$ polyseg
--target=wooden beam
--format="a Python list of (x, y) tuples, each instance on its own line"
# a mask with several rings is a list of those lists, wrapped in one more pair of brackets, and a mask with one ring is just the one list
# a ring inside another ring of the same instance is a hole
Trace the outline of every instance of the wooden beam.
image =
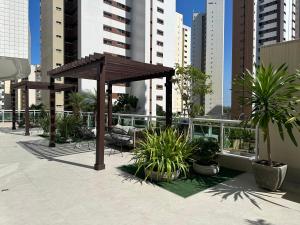
[(166, 125), (167, 127), (171, 127), (172, 125), (172, 74), (169, 74), (166, 78), (166, 85), (165, 83), (166, 89)]
[[(15, 103), (16, 95), (16, 90), (13, 88), (11, 88), (11, 98), (12, 114), (12, 130), (16, 130), (16, 101)], [(3, 117), (5, 116), (3, 115), (2, 115)]]
[(112, 85), (110, 82), (108, 85), (107, 95), (108, 93), (108, 128), (109, 130), (112, 126)]
[(29, 130), (30, 128), (30, 122), (29, 107), (29, 90), (27, 84), (25, 87), (25, 114), (25, 136), (29, 136), (30, 134)]
[(99, 64), (97, 68), (97, 73), (99, 78), (97, 81), (97, 109), (96, 128), (97, 132), (96, 139), (96, 158), (94, 168), (96, 170), (101, 170), (105, 169), (104, 158), (104, 146), (105, 126), (105, 74), (103, 71), (103, 65)]
[(56, 118), (56, 111), (55, 113), (56, 107), (55, 97), (56, 93), (54, 89), (54, 78), (50, 78), (50, 96), (49, 94), (50, 102), (50, 132), (49, 147), (54, 147), (57, 145), (55, 144), (56, 138), (56, 121), (55, 116)]

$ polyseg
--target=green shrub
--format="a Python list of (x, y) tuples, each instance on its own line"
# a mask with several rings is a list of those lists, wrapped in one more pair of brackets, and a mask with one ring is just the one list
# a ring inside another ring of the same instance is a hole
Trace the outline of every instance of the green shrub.
[(209, 165), (215, 163), (216, 158), (218, 153), (220, 152), (220, 148), (219, 144), (217, 140), (213, 138), (197, 138), (199, 139), (194, 139), (192, 142), (193, 147), (194, 145), (195, 151), (193, 157), (199, 164), (205, 165)]
[(76, 132), (77, 128), (82, 126), (82, 119), (74, 115), (62, 115), (57, 117), (57, 133), (60, 137), (61, 140), (67, 141), (67, 140), (72, 138), (75, 137)]
[(50, 115), (47, 113), (46, 113), (38, 119), (38, 123), (39, 125), (43, 130), (43, 135), (45, 135), (49, 134), (50, 124)]
[(188, 137), (181, 135), (174, 129), (169, 128), (159, 133), (155, 132), (151, 132), (147, 131), (145, 134), (145, 139), (138, 143), (138, 147), (134, 151), (134, 155), (133, 159), (137, 167), (136, 174), (142, 169), (146, 169), (145, 179), (147, 179), (153, 171), (157, 172), (158, 176), (163, 176), (166, 172), (167, 176), (167, 180), (171, 180), (173, 172), (179, 171), (186, 175), (189, 166), (187, 162), (188, 159), (191, 155), (193, 149), (189, 141)]

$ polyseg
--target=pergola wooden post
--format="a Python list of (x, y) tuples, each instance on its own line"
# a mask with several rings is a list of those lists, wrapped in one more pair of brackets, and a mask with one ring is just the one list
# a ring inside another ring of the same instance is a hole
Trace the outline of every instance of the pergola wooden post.
[(16, 130), (16, 100), (15, 102), (16, 95), (16, 91), (15, 89), (11, 87), (11, 98), (12, 114), (12, 130)]
[[(101, 170), (105, 168), (104, 159), (104, 146), (105, 124), (105, 83), (108, 84), (108, 127), (112, 127), (112, 85), (118, 83), (124, 83), (136, 81), (166, 77), (166, 122), (167, 126), (171, 126), (172, 122), (172, 81), (171, 79), (175, 72), (173, 68), (166, 67), (158, 65), (154, 65), (121, 58), (107, 54), (100, 54), (96, 53), (86, 57), (52, 70), (47, 73), (52, 79), (66, 77), (81, 79), (89, 79), (97, 81), (97, 109), (96, 128), (97, 132), (96, 137), (96, 158), (94, 168), (96, 170)], [(53, 145), (55, 140), (55, 107), (52, 101), (51, 118), (51, 124), (50, 145)], [(49, 92), (54, 96), (55, 96), (55, 92)], [(50, 81), (53, 85), (53, 80)]]
[(25, 85), (25, 136), (29, 136), (30, 134), (29, 130), (30, 128), (30, 122), (29, 107), (29, 92), (28, 85)]
[(97, 131), (96, 140), (96, 150), (97, 148), (96, 155), (96, 161), (94, 167), (95, 170), (101, 170), (105, 169), (104, 158), (104, 147), (105, 127), (105, 107), (102, 106), (105, 106), (105, 72), (103, 72), (103, 65), (99, 64), (97, 67), (97, 75), (98, 73), (97, 80), (97, 112), (96, 127)]
[(166, 85), (165, 83), (166, 89), (166, 127), (171, 127), (172, 125), (172, 74), (168, 74), (166, 77)]
[(108, 128), (109, 130), (112, 126), (112, 84), (110, 83), (108, 83), (107, 97), (108, 105), (107, 116), (108, 114)]
[(56, 118), (55, 120), (56, 114), (56, 93), (54, 87), (55, 83), (54, 78), (50, 78), (50, 93), (49, 97), (50, 109), (50, 136), (49, 147), (54, 147), (56, 146), (55, 142), (56, 138)]

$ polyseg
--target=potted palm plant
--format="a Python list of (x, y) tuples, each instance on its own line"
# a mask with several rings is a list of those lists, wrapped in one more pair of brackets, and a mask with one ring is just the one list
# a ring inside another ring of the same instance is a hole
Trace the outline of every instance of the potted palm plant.
[(253, 108), (250, 116), (244, 123), (250, 123), (253, 125), (258, 127), (263, 133), (264, 140), (266, 143), (268, 160), (260, 160), (253, 162), (253, 170), (257, 184), (261, 187), (269, 190), (274, 191), (280, 188), (285, 178), (287, 170), (287, 165), (280, 162), (273, 162), (271, 153), (272, 145), (270, 131), (272, 124), (277, 125), (280, 136), (284, 141), (284, 131), (285, 129), (293, 143), (297, 146), (297, 142), (293, 133), (293, 129), (300, 126), (299, 114), (296, 109), (299, 102), (299, 92), (300, 88), (299, 83), (300, 77), (300, 73), (289, 74), (287, 70), (287, 66), (284, 64), (277, 68), (271, 65), (267, 67), (263, 65), (256, 68), (256, 72), (254, 73), (248, 71), (244, 74), (243, 81), (249, 85), (249, 91), (251, 91), (252, 95), (248, 102)]
[(187, 136), (181, 135), (175, 130), (171, 128), (169, 128), (164, 131), (159, 132), (152, 131), (148, 131), (145, 133), (145, 137), (142, 141), (138, 143), (138, 147), (134, 151), (134, 155), (133, 159), (137, 167), (136, 175), (140, 170), (144, 170), (145, 174), (145, 179), (151, 178), (149, 179), (156, 181), (171, 181), (178, 178), (181, 173), (185, 176), (188, 171), (189, 165), (187, 161), (192, 153), (192, 147)]
[(193, 162), (193, 170), (197, 173), (202, 175), (211, 176), (216, 175), (219, 171), (220, 170), (219, 166), (217, 162), (217, 155), (220, 151), (220, 147), (218, 141), (216, 140), (217, 139), (204, 137), (205, 138), (199, 138), (192, 141), (192, 145), (196, 147), (195, 148), (193, 156), (194, 161)]

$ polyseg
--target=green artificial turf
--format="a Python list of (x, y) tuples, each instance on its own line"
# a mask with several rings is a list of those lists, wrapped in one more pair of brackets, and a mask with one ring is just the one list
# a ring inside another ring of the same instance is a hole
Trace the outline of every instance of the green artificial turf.
[[(204, 176), (196, 174), (192, 172), (189, 174), (187, 178), (180, 178), (174, 181), (170, 182), (151, 182), (165, 189), (182, 197), (186, 198), (218, 184), (224, 182), (233, 178), (243, 173), (239, 171), (229, 169), (221, 167), (218, 175), (214, 176)], [(136, 170), (136, 166), (132, 165), (125, 165), (118, 168), (123, 171), (130, 174), (135, 175)], [(139, 178), (144, 179), (144, 172), (140, 171), (136, 176)]]

